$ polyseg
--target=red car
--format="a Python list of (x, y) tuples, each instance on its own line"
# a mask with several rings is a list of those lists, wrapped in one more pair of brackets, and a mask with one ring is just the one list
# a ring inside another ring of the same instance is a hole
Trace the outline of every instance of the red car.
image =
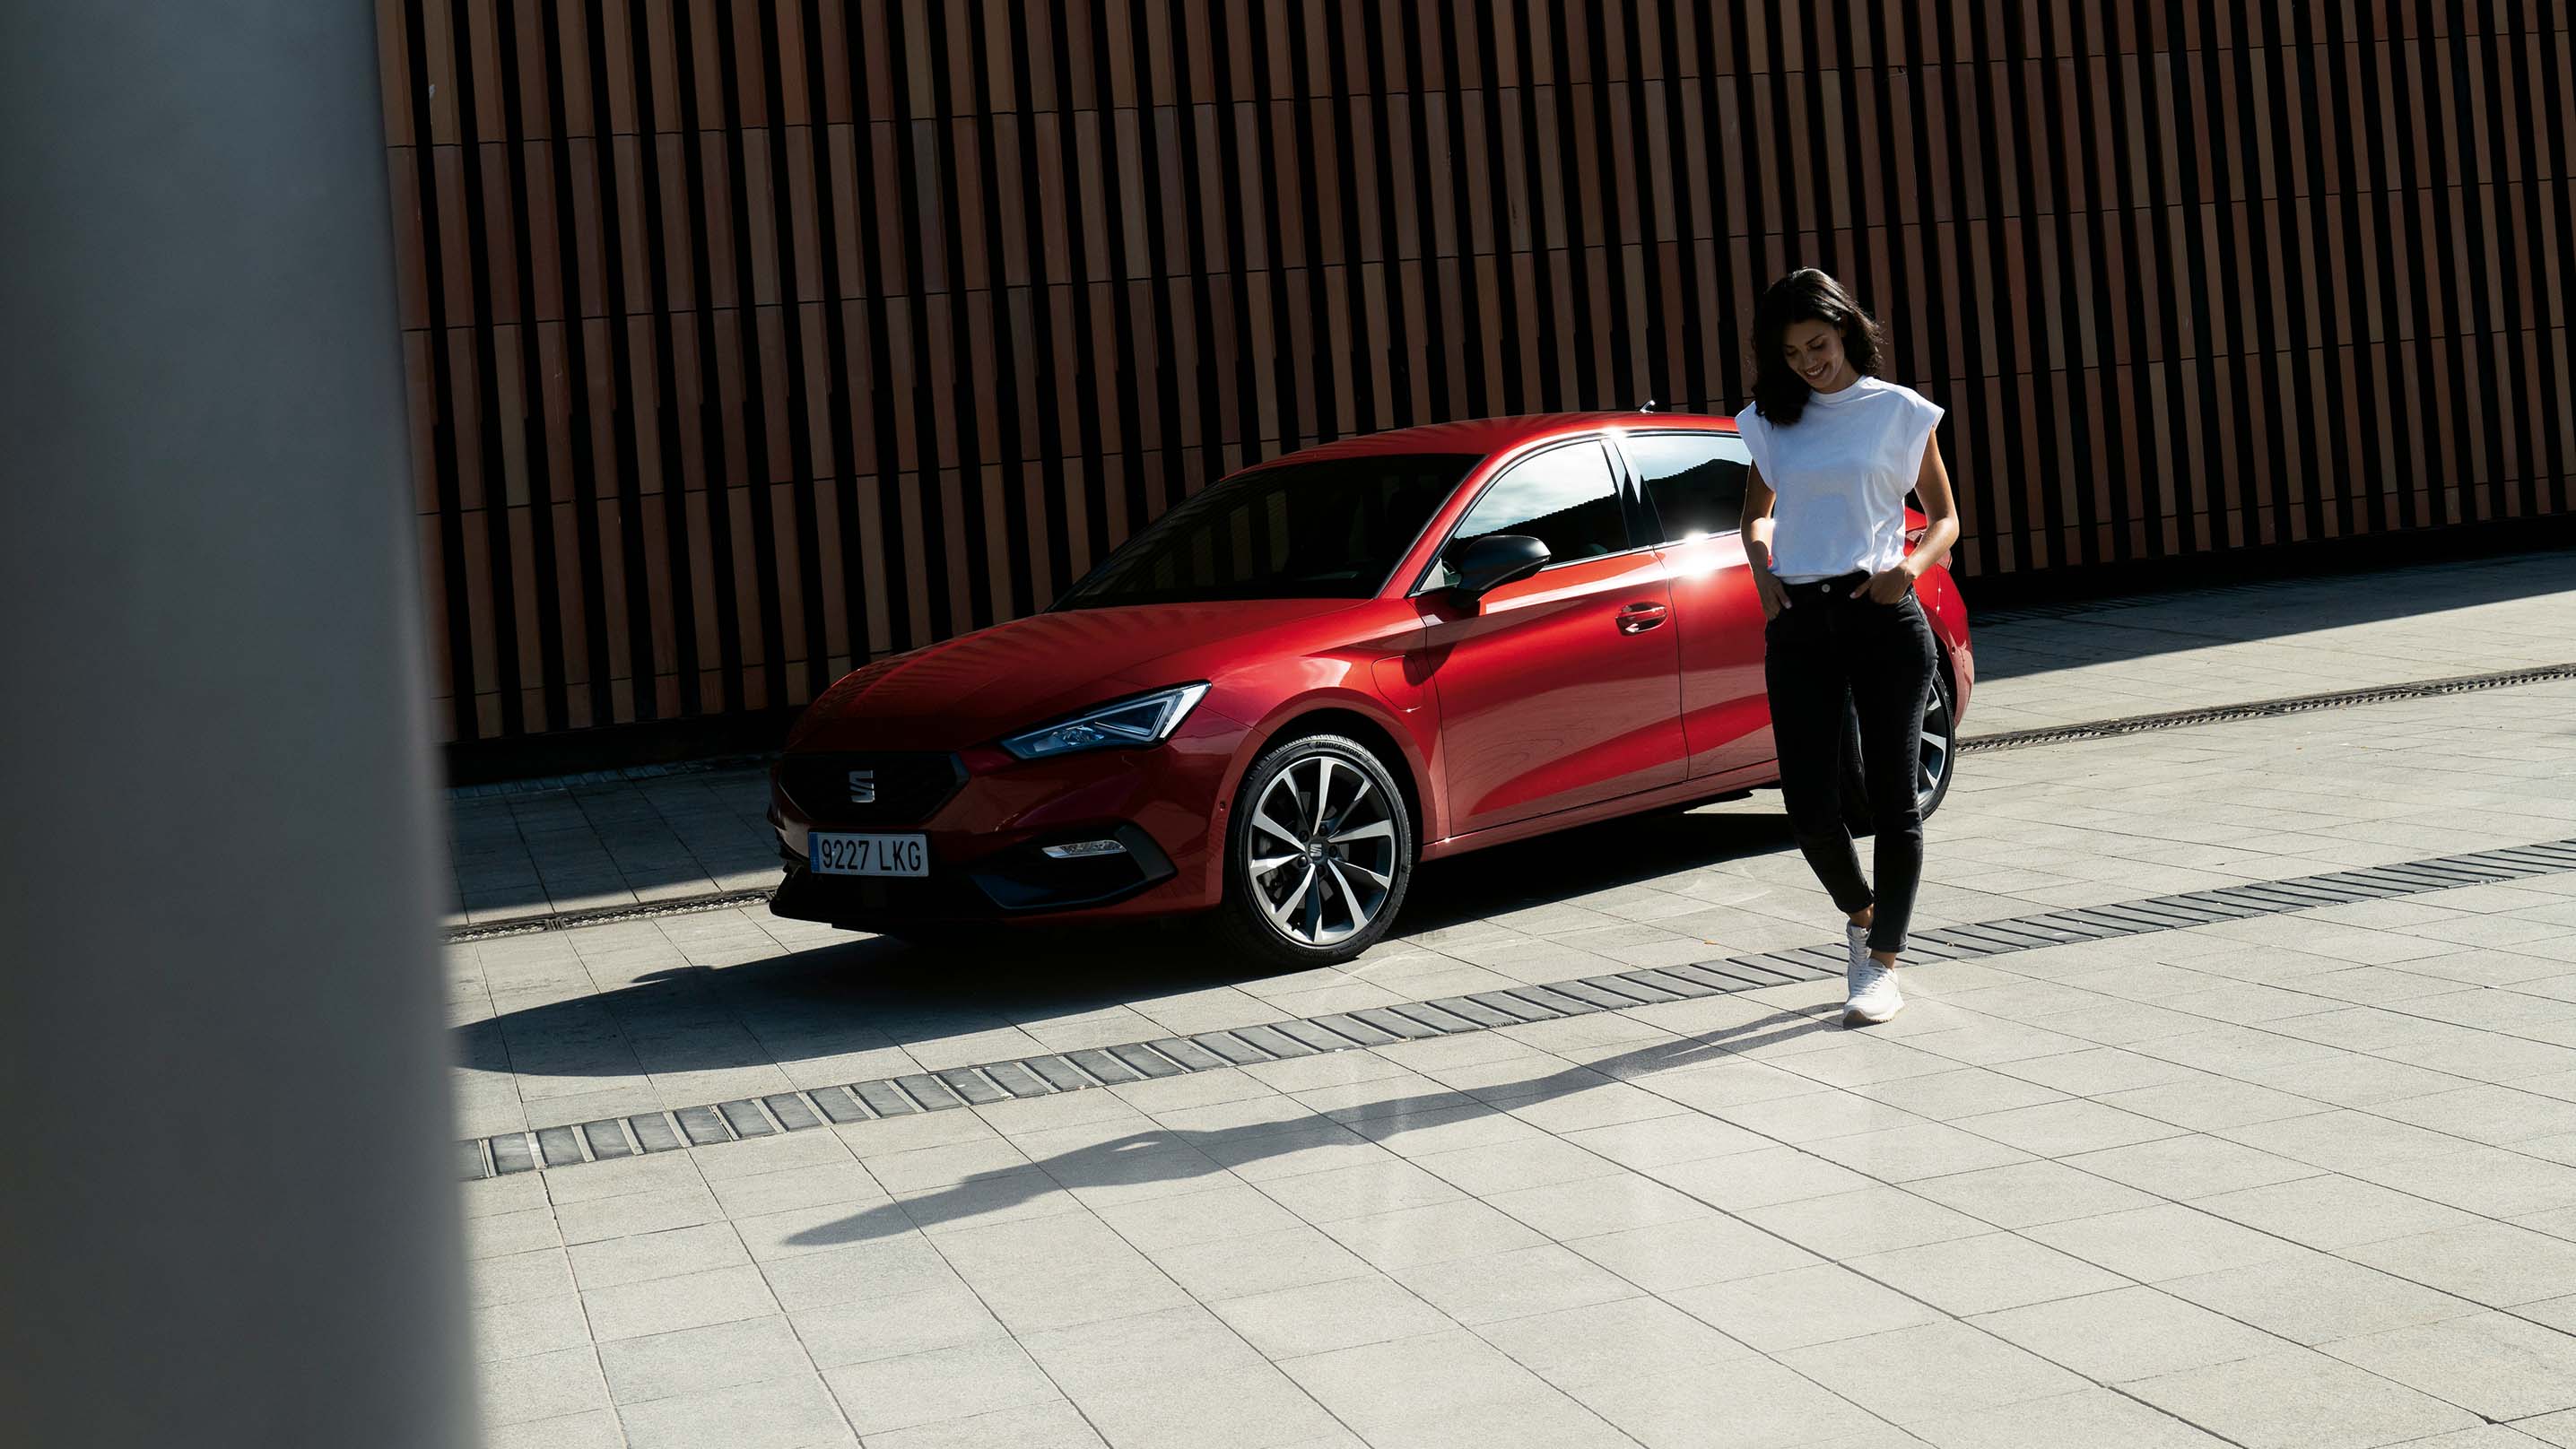
[[(842, 679), (804, 711), (772, 776), (772, 814), (789, 868), (772, 906), (779, 915), (904, 936), (958, 922), (1132, 918), (1212, 910), (1230, 938), (1256, 957), (1292, 966), (1353, 958), (1389, 930), (1420, 862), (1642, 811), (1731, 796), (1777, 781), (1763, 676), (1762, 618), (1736, 529), (1749, 457), (1727, 418), (1590, 412), (1420, 426), (1317, 446), (1238, 473), (1193, 495), (1118, 549), (1044, 613), (874, 662)], [(1918, 592), (1943, 647), (1917, 784), (1927, 813), (1945, 794), (1953, 734), (1974, 678), (1964, 606), (1944, 570), (1932, 570)]]

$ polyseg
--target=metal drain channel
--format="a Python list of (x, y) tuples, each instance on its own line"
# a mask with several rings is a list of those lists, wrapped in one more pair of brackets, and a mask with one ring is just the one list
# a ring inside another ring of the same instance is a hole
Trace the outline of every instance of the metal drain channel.
[(444, 944), (455, 945), (496, 938), (695, 913), (766, 903), (774, 893), (773, 888), (762, 887), (676, 897), (663, 901), (516, 916), (451, 928), (444, 935)]
[(2576, 662), (2530, 668), (2095, 721), (1966, 738), (1958, 742), (1961, 754), (2074, 742), (2159, 730), (2440, 696), (2518, 685), (2576, 679)]
[[(1577, 979), (986, 1064), (493, 1136), (459, 1143), (461, 1176), (471, 1180), (857, 1122), (1012, 1100), (1720, 994), (1837, 976), (1843, 969), (1843, 946), (1832, 944)], [(1908, 954), (1919, 961), (1961, 960), (2576, 870), (2576, 838), (1930, 929), (1914, 933)]]
[[(2100, 739), (2150, 731), (2460, 693), (2523, 684), (2576, 679), (2576, 662), (2494, 673), (2073, 724), (1966, 738), (1957, 743), (1962, 754)], [(721, 909), (766, 902), (774, 891), (756, 888), (671, 898), (665, 901), (552, 913), (542, 912), (449, 928), (442, 938), (447, 945)]]

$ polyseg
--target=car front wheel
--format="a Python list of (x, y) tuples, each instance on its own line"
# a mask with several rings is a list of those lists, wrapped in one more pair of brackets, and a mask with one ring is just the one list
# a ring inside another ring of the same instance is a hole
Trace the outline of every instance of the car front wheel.
[(1338, 964), (1358, 956), (1389, 931), (1411, 880), (1417, 847), (1405, 801), (1386, 765), (1358, 741), (1330, 733), (1290, 739), (1265, 751), (1248, 772), (1234, 802), (1227, 834), (1226, 891), (1218, 919), (1231, 943), (1260, 959), (1288, 968)]

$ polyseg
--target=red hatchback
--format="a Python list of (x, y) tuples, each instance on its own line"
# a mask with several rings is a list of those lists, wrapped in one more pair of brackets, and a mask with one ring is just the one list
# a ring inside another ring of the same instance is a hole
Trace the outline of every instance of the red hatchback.
[[(963, 921), (1131, 918), (1212, 910), (1234, 941), (1272, 963), (1321, 965), (1354, 957), (1390, 929), (1418, 863), (1639, 811), (1728, 796), (1777, 781), (1763, 677), (1762, 619), (1736, 528), (1749, 458), (1729, 419), (1595, 412), (1432, 425), (1321, 445), (1241, 472), (1188, 498), (1107, 558), (1047, 612), (868, 664), (809, 706), (772, 775), (772, 814), (789, 868), (772, 906), (780, 915), (899, 935)], [(1918, 592), (1943, 647), (1917, 782), (1927, 814), (1946, 792), (1954, 731), (1974, 679), (1964, 607), (1946, 572), (1934, 569)]]

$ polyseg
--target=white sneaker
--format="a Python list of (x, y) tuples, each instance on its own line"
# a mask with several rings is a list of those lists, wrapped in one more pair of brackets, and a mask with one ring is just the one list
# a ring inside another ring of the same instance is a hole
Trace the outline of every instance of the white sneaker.
[(1848, 995), (1843, 1022), (1845, 1026), (1884, 1023), (1902, 1010), (1903, 1002), (1894, 971), (1863, 950), (1857, 952), (1847, 974)]

